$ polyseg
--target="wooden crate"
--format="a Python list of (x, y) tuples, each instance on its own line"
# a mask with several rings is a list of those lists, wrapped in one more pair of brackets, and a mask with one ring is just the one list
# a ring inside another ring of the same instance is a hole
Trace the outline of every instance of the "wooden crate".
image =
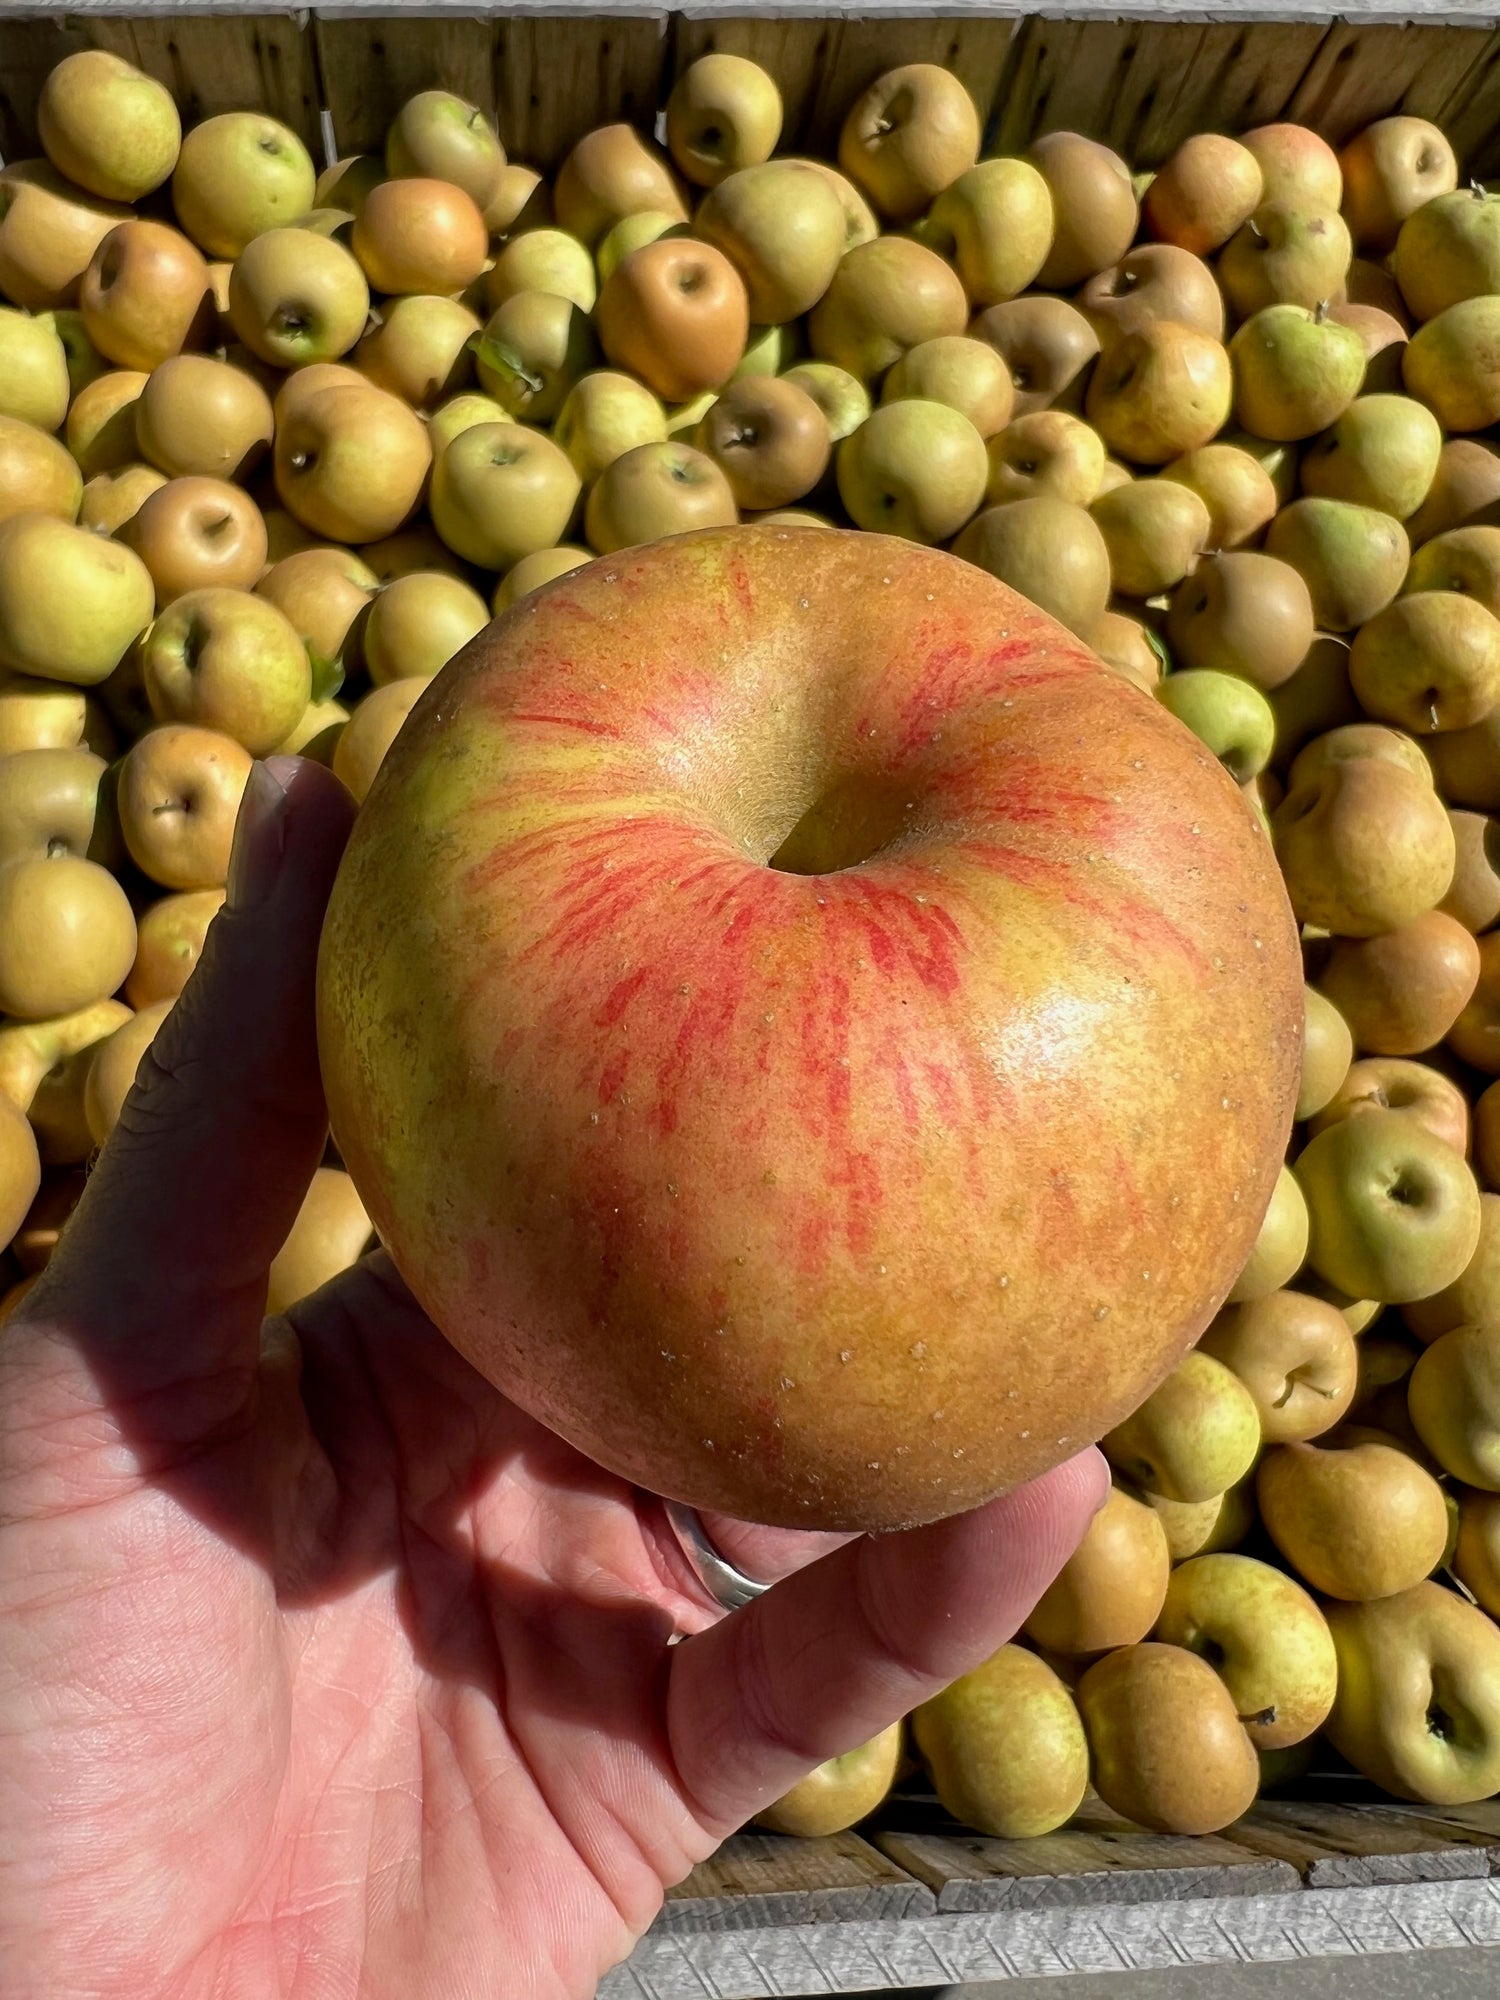
[[(0, 1), (0, 154), (9, 161), (37, 152), (35, 105), (42, 77), (64, 53), (91, 45), (115, 50), (171, 86), (189, 119), (253, 105), (274, 112), (328, 158), (376, 146), (395, 106), (422, 87), (449, 86), (494, 112), (511, 157), (554, 168), (580, 133), (611, 117), (653, 125), (678, 72), (706, 50), (749, 54), (775, 75), (786, 101), (786, 146), (830, 149), (846, 105), (875, 75), (901, 61), (940, 61), (962, 76), (986, 120), (986, 151), (1018, 150), (1039, 132), (1073, 127), (1105, 140), (1137, 166), (1154, 166), (1187, 134), (1294, 117), (1338, 143), (1374, 117), (1404, 110), (1442, 123), (1470, 173), (1500, 172), (1500, 0), (1365, 0), (1334, 17), (1318, 0), (1209, 0), (1178, 8), (1125, 1), (875, 0), (838, 12), (822, 0), (701, 0), (673, 11), (625, 0), (587, 6), (350, 0), (279, 14), (257, 0), (200, 0), (183, 6), (88, 0), (63, 13)], [(1094, 1802), (1068, 1830), (1039, 1841), (988, 1841), (951, 1826), (930, 1799), (898, 1799), (872, 1829), (805, 1844), (757, 1834), (736, 1837), (678, 1888), (632, 1958), (602, 1981), (601, 2000), (750, 2000), (1020, 1977), (1500, 1944), (1500, 1801), (1444, 1812), (1380, 1804), (1359, 1787), (1348, 1801), (1264, 1801), (1226, 1834), (1190, 1840), (1142, 1833)]]

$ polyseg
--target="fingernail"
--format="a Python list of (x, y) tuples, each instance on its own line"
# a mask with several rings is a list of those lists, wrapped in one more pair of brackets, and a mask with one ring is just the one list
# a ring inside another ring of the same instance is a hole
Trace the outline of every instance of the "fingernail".
[(270, 894), (279, 875), (283, 856), (288, 784), (297, 767), (297, 758), (277, 756), (254, 762), (237, 814), (226, 892), (227, 907), (233, 911), (245, 911), (259, 906)]

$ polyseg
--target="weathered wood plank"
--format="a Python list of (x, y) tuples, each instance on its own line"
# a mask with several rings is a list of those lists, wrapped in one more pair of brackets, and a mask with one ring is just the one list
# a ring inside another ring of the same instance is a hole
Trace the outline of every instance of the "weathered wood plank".
[(222, 112), (251, 109), (266, 111), (295, 130), (321, 163), (320, 92), (312, 31), (289, 14), (256, 13), (229, 18), (187, 14), (166, 18), (93, 19), (88, 28), (88, 40), (128, 59), (167, 86), (176, 98), (186, 126)]
[[(393, 114), (408, 97), (427, 88), (444, 88), (458, 93), (491, 114), (495, 113), (495, 26), (486, 18), (457, 19), (434, 13), (417, 18), (385, 18), (374, 21), (316, 17), (315, 32), (324, 97), (331, 116), (337, 154), (380, 150)], [(565, 89), (565, 73), (557, 82)]]
[(1500, 1945), (1500, 1878), (1333, 1889), (1303, 1888), (1277, 1895), (942, 1914), (883, 1924), (827, 1924), (691, 1937), (648, 1934), (627, 1963), (605, 1976), (597, 2000), (764, 2000), (764, 1996), (809, 1996), (1068, 1973), (1112, 1973), (1317, 1958), (1439, 1951), (1466, 1945)]
[(1274, 1893), (1292, 1888), (1296, 1879), (1293, 1869), (1274, 1857), (1249, 1857), (1243, 1848), (1213, 1836), (1192, 1839), (1151, 1833), (1102, 1813), (1085, 1813), (1063, 1831), (1035, 1839), (1002, 1840), (955, 1832), (943, 1835), (878, 1832), (872, 1838), (884, 1854), (934, 1890), (939, 1912), (1091, 1905)]
[(801, 1841), (773, 1835), (743, 1833), (732, 1838), (669, 1893), (652, 1932), (683, 1934), (837, 1921), (884, 1921), (932, 1913), (936, 1903), (931, 1891), (854, 1833), (842, 1833), (823, 1839)]
[(1357, 26), (1334, 22), (1286, 107), (1288, 117), (1308, 124), (1335, 145), (1341, 145), (1367, 123), (1398, 111), (1436, 119), (1465, 83), (1475, 64), (1483, 60), (1493, 37), (1489, 23), (1473, 28), (1418, 26)]
[(1226, 1833), (1226, 1840), (1257, 1854), (1290, 1863), (1311, 1887), (1357, 1886), (1486, 1876), (1490, 1871), (1486, 1834), (1458, 1826), (1448, 1827), (1402, 1812), (1380, 1808), (1262, 1800)]
[(36, 105), (43, 81), (51, 68), (67, 54), (91, 44), (88, 30), (75, 21), (54, 17), (46, 19), (0, 20), (0, 157), (10, 162), (37, 155), (41, 150), (36, 127)]
[(495, 95), (502, 139), (511, 155), (541, 169), (556, 167), (581, 135), (602, 123), (625, 120), (651, 132), (662, 93), (663, 71), (667, 53), (665, 13), (639, 13), (638, 17), (578, 21), (562, 16), (541, 19), (522, 16), (501, 22), (496, 33)]

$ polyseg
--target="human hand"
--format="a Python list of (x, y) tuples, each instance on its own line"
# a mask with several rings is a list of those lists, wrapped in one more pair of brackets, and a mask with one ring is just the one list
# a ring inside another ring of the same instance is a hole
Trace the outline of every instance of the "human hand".
[(581, 2000), (653, 1920), (664, 1888), (818, 1762), (865, 1740), (1007, 1640), (1075, 1545), (1107, 1486), (1094, 1452), (974, 1514), (904, 1534), (845, 1542), (712, 1522), (735, 1564), (783, 1582), (727, 1619), (699, 1586), (656, 1501), (595, 1466), (492, 1389), (433, 1329), (381, 1254), (263, 1328), (266, 1275), (325, 1145), (312, 989), (321, 915), (353, 814), (347, 796), (320, 767), (280, 759), (257, 769), (240, 822), (229, 898), (188, 989), (159, 1035), (56, 1257), (0, 1335), (0, 1988), (13, 2000), (347, 2000)]

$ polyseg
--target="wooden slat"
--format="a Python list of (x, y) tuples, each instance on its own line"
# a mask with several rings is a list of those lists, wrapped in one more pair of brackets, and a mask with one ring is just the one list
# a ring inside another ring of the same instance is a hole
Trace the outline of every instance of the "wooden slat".
[(1342, 145), (1365, 124), (1398, 111), (1437, 120), (1495, 40), (1488, 26), (1476, 29), (1423, 26), (1352, 26), (1337, 21), (1330, 29), (1287, 107), (1289, 117), (1310, 125), (1334, 145)]
[(1251, 1852), (1290, 1863), (1311, 1887), (1339, 1887), (1484, 1877), (1490, 1873), (1488, 1849), (1490, 1835), (1458, 1826), (1448, 1827), (1399, 1810), (1263, 1800), (1229, 1831), (1225, 1838)]
[(936, 1903), (931, 1891), (854, 1833), (842, 1833), (824, 1839), (798, 1840), (767, 1834), (741, 1834), (732, 1838), (668, 1894), (652, 1934), (684, 1934), (836, 1921), (887, 1921), (930, 1914)]
[(501, 135), (511, 156), (544, 170), (557, 166), (580, 135), (603, 123), (625, 119), (651, 132), (660, 99), (667, 48), (665, 14), (657, 13), (634, 18), (602, 18), (581, 24), (566, 18), (519, 16), (499, 23), (496, 45), (496, 98)]
[(444, 88), (458, 93), (491, 114), (495, 112), (494, 24), (488, 19), (437, 16), (370, 20), (318, 18), (314, 26), (325, 101), (331, 114), (337, 154), (380, 150), (393, 114), (408, 97), (427, 88)]
[(776, 18), (746, 18), (727, 19), (674, 16), (667, 65), (667, 86), (699, 56), (715, 51), (743, 56), (762, 65), (774, 79), (783, 95), (784, 119), (780, 151), (801, 151), (806, 149), (808, 122), (814, 106), (819, 79), (829, 59), (830, 45), (840, 29), (837, 21)]
[(87, 31), (75, 21), (56, 18), (0, 21), (0, 156), (11, 162), (37, 155), (41, 150), (36, 130), (36, 104), (44, 79), (51, 68), (66, 55), (91, 43)]
[(1017, 33), (987, 150), (998, 153), (1020, 151), (1041, 132), (1074, 128), (1107, 141), (1136, 166), (1155, 166), (1190, 132), (1209, 129), (1238, 130), (1279, 117), (1325, 37), (1326, 26), (1312, 23), (1222, 24), (1027, 19)]
[(1470, 66), (1448, 99), (1432, 114), (1451, 140), (1464, 171), (1481, 175), (1493, 174), (1500, 166), (1500, 32), (1489, 37), (1483, 49), (1473, 56)]
[(266, 111), (297, 131), (321, 165), (320, 98), (312, 30), (289, 15), (252, 14), (232, 17), (191, 15), (163, 18), (91, 18), (88, 27), (88, 41), (126, 58), (167, 86), (176, 98), (186, 126), (222, 112), (251, 109)]
[(1002, 1840), (954, 1832), (946, 1836), (881, 1832), (872, 1836), (883, 1853), (933, 1889), (940, 1913), (997, 1909), (1044, 1909), (1111, 1903), (1129, 1904), (1207, 1897), (1271, 1894), (1296, 1886), (1295, 1870), (1278, 1857), (1250, 1856), (1245, 1849), (1215, 1835), (1191, 1838), (1154, 1834), (1129, 1824), (1101, 1807), (1084, 1810), (1067, 1829), (1036, 1839)]
[(983, 123), (987, 123), (1003, 78), (1015, 24), (1011, 19), (952, 17), (902, 20), (848, 18), (837, 24), (827, 43), (822, 64), (803, 114), (800, 142), (807, 149), (824, 151), (833, 158), (844, 117), (859, 94), (884, 71), (911, 62), (930, 62), (944, 66), (960, 77), (974, 100)]

